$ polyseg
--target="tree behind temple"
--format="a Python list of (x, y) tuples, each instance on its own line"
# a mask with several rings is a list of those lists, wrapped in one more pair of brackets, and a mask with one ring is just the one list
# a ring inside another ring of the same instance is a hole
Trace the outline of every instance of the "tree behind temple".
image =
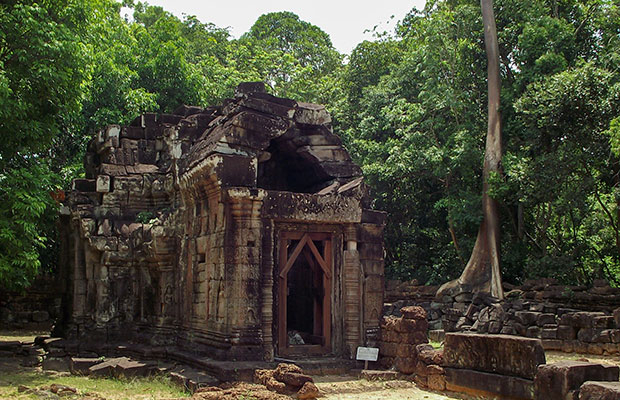
[(501, 281), (500, 258), (500, 215), (497, 201), (490, 196), (489, 189), (489, 180), (492, 174), (501, 174), (502, 143), (500, 105), (500, 85), (499, 52), (496, 27), (492, 0), (481, 0), (481, 5), (484, 30), (484, 39), (487, 58), (488, 93), (488, 124), (483, 169), (483, 189), (482, 196), (483, 218), (471, 256), (462, 274), (457, 280), (446, 283), (438, 291), (437, 296), (453, 291), (482, 292), (489, 293), (498, 298), (503, 298), (503, 291)]

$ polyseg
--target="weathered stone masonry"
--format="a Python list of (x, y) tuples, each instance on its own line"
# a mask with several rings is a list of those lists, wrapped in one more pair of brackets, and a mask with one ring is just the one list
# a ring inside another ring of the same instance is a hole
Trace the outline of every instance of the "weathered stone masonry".
[(63, 212), (63, 254), (65, 279), (70, 283), (65, 302), (68, 312), (65, 323), (67, 335), (100, 342), (133, 339), (155, 344), (178, 345), (221, 359), (274, 359), (274, 355), (319, 354), (352, 357), (357, 346), (375, 343), (383, 301), (383, 230), (385, 213), (370, 210), (370, 199), (358, 166), (354, 164), (331, 128), (331, 118), (323, 106), (274, 97), (264, 92), (263, 84), (246, 83), (239, 86), (234, 98), (215, 108), (180, 107), (173, 115), (144, 114), (127, 127), (109, 126), (91, 140), (85, 162), (87, 178), (76, 180)]

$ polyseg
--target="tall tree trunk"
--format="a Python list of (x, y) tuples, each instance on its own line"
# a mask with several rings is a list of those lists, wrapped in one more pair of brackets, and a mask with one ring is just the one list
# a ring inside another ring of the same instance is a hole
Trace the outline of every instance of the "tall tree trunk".
[(483, 218), (471, 256), (462, 274), (457, 280), (446, 283), (439, 289), (437, 296), (462, 292), (481, 292), (488, 293), (495, 297), (502, 299), (504, 295), (501, 282), (500, 259), (500, 229), (499, 208), (497, 202), (488, 195), (488, 181), (490, 174), (494, 172), (501, 173), (502, 143), (500, 110), (500, 85), (499, 54), (495, 21), (492, 0), (481, 0), (485, 45), (488, 63), (487, 69), (488, 77), (488, 124), (483, 169), (483, 185), (482, 198)]

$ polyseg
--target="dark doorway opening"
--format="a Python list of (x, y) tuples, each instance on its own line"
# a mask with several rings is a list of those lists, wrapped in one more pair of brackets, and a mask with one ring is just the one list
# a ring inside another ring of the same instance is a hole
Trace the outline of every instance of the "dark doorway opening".
[[(323, 284), (323, 272), (308, 248), (304, 248), (287, 275), (288, 290), (287, 295), (287, 333), (289, 345), (314, 344), (323, 345), (323, 335), (322, 316), (324, 289)], [(322, 243), (315, 243), (317, 250), (322, 251)], [(292, 247), (296, 246), (296, 241), (292, 241)]]
[(278, 345), (280, 355), (308, 354), (327, 353), (330, 349), (331, 316), (330, 305), (332, 260), (331, 253), (331, 235), (323, 233), (282, 232), (280, 246), (279, 280)]

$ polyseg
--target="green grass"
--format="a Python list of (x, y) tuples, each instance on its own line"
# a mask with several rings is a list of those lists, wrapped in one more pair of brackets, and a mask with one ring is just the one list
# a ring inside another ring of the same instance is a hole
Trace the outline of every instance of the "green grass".
[[(79, 394), (91, 393), (107, 400), (154, 400), (189, 397), (188, 393), (178, 386), (172, 383), (168, 377), (162, 376), (157, 376), (146, 378), (120, 379), (114, 378), (95, 378), (70, 375), (66, 373), (43, 372), (39, 369), (21, 367), (21, 358), (0, 358), (0, 399), (41, 399), (33, 394), (18, 393), (18, 387), (22, 385), (32, 389), (48, 386), (54, 383), (69, 386), (77, 389)], [(49, 334), (49, 332), (39, 331), (9, 330), (0, 330), (0, 341), (17, 341), (28, 342), (33, 341), (36, 336)]]
[(443, 342), (429, 341), (429, 344), (435, 349), (439, 349), (443, 347)]
[(23, 385), (33, 389), (51, 385), (53, 383), (69, 386), (77, 389), (79, 394), (83, 395), (87, 393), (95, 394), (107, 400), (152, 400), (189, 397), (188, 393), (172, 383), (167, 377), (159, 376), (144, 378), (125, 379), (105, 378), (95, 378), (76, 376), (65, 374), (49, 374), (34, 370), (19, 370), (12, 372), (5, 369), (0, 371), (0, 399), (37, 399), (36, 396), (17, 392), (18, 386)]

